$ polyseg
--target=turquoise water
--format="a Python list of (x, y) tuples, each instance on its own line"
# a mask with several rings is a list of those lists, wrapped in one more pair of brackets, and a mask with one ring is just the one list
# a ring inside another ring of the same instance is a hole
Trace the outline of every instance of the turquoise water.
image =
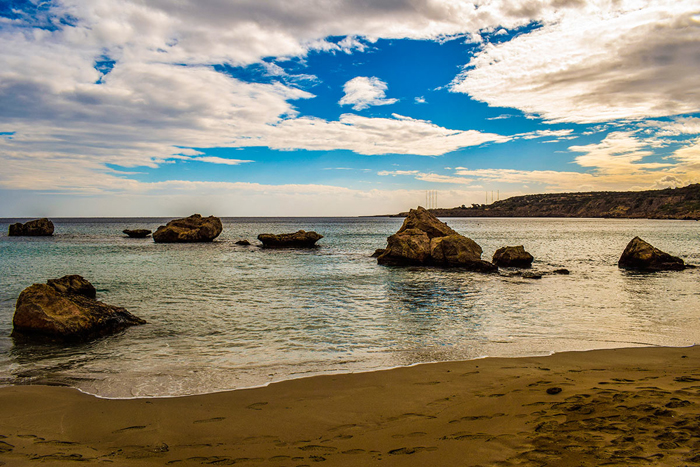
[[(636, 235), (690, 263), (700, 264), (700, 223), (687, 221), (577, 219), (445, 219), (450, 226), (481, 244), (486, 260), (501, 246), (523, 244), (535, 257), (534, 269), (545, 271), (563, 267), (572, 271), (569, 276), (547, 275), (540, 280), (421, 267), (397, 268), (378, 266), (370, 253), (386, 244), (386, 237), (398, 229), (403, 219), (391, 218), (223, 218), (224, 232), (213, 244), (156, 244), (150, 239), (128, 239), (120, 233), (125, 228), (155, 228), (169, 219), (54, 219), (56, 234), (51, 238), (6, 237), (9, 219), (0, 220), (0, 384), (67, 384), (106, 397), (164, 396), (204, 393), (260, 385), (275, 381), (322, 373), (362, 371), (426, 362), (496, 356), (544, 355), (556, 351), (651, 345), (685, 346), (700, 343), (700, 269), (650, 274), (633, 273), (617, 269), (617, 259), (630, 239)], [(125, 307), (150, 324), (81, 345), (16, 345), (9, 336), (16, 298), (27, 285), (68, 274), (81, 274), (96, 286), (100, 301)], [(262, 250), (257, 245), (257, 234), (292, 232), (299, 229), (314, 230), (325, 236), (314, 250)], [(244, 237), (255, 245), (246, 247), (234, 243)]]

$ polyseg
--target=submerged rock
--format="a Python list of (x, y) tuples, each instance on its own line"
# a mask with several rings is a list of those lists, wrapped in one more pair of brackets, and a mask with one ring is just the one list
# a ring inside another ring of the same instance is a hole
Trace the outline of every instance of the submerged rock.
[(145, 229), (138, 229), (132, 230), (126, 229), (122, 232), (127, 235), (131, 238), (145, 238), (151, 235), (151, 230)]
[(294, 233), (278, 234), (270, 234), (266, 233), (258, 235), (257, 239), (262, 242), (264, 247), (277, 248), (291, 247), (294, 248), (307, 248), (317, 246), (314, 244), (324, 236), (313, 231), (307, 232), (303, 230), (300, 230)]
[(20, 223), (10, 224), (8, 232), (8, 236), (52, 236), (54, 231), (54, 226), (52, 222), (46, 218), (43, 218), (35, 220), (29, 221), (24, 224)]
[(178, 243), (201, 242), (212, 242), (223, 230), (222, 224), (219, 218), (212, 216), (204, 218), (199, 214), (195, 214), (186, 218), (176, 219), (168, 222), (166, 226), (160, 226), (153, 234), (153, 238), (156, 243)]
[(530, 253), (526, 252), (523, 246), (519, 245), (520, 246), (508, 246), (500, 248), (494, 253), (492, 261), (495, 264), (500, 267), (530, 268), (534, 258)]
[(622, 254), (618, 262), (620, 268), (632, 269), (646, 271), (678, 270), (682, 270), (686, 268), (683, 260), (660, 250), (638, 237), (634, 237), (629, 243)]
[(237, 241), (236, 240), (235, 244), (244, 246), (248, 246), (251, 245), (250, 241), (249, 241), (246, 239), (241, 239)]
[(96, 290), (87, 280), (77, 275), (72, 275), (50, 280), (45, 284), (34, 284), (22, 291), (18, 299), (13, 319), (13, 336), (21, 338), (44, 338), (64, 340), (82, 340), (118, 332), (130, 326), (147, 323), (123, 308), (110, 305), (95, 300)]
[(449, 267), (462, 267), (472, 270), (483, 272), (493, 272), (498, 269), (495, 265), (481, 259), (482, 249), (476, 242), (459, 234), (438, 219), (430, 212), (420, 206), (410, 211), (402, 226), (396, 233), (387, 238), (387, 248), (378, 255), (378, 263), (385, 265), (435, 265)]

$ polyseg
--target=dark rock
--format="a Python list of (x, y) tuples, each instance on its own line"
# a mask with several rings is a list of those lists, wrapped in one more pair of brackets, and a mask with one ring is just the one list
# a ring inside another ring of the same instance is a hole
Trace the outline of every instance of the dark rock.
[(427, 210), (419, 206), (418, 208), (410, 211), (397, 233), (412, 229), (417, 229), (427, 234), (430, 239), (437, 237), (442, 237), (452, 235), (460, 235), (444, 223)]
[(246, 239), (241, 239), (237, 241), (236, 240), (235, 244), (240, 245), (247, 246), (251, 245), (250, 241), (249, 241)]
[(54, 226), (52, 222), (45, 218), (40, 219), (29, 221), (23, 224), (21, 223), (10, 224), (8, 232), (8, 236), (52, 236), (54, 231)]
[(151, 230), (145, 229), (138, 229), (132, 230), (126, 229), (122, 232), (127, 235), (131, 238), (145, 238), (151, 235)]
[(550, 395), (554, 395), (558, 394), (562, 392), (562, 389), (558, 387), (551, 387), (546, 390), (546, 393)]
[(634, 237), (627, 246), (619, 259), (618, 264), (620, 268), (632, 269), (646, 271), (678, 270), (682, 270), (686, 267), (682, 259), (675, 257), (656, 248), (638, 237)]
[(257, 238), (262, 242), (264, 247), (273, 248), (308, 248), (316, 246), (315, 243), (324, 236), (312, 231), (308, 232), (301, 230), (294, 233), (280, 234), (260, 234)]
[(476, 242), (459, 234), (438, 219), (422, 206), (410, 211), (401, 228), (387, 239), (387, 249), (375, 251), (379, 265), (434, 265), (446, 267), (461, 267), (482, 272), (493, 272), (497, 270), (496, 266), (481, 259), (482, 249)]
[(147, 323), (123, 308), (105, 304), (94, 299), (95, 289), (88, 281), (76, 275), (50, 280), (45, 284), (34, 284), (22, 291), (18, 299), (13, 319), (13, 337), (26, 339), (43, 338), (62, 340), (82, 340), (118, 332), (130, 326)]
[(66, 295), (80, 295), (89, 298), (96, 299), (96, 289), (89, 281), (78, 275), (69, 275), (56, 279), (49, 279), (46, 283), (60, 293)]
[(571, 274), (570, 273), (569, 269), (561, 268), (553, 271), (552, 270), (552, 274), (567, 275)]
[(385, 249), (376, 249), (374, 253), (370, 256), (374, 258), (381, 256), (380, 255), (384, 253)]
[(534, 258), (531, 254), (525, 251), (523, 245), (517, 246), (510, 246), (499, 248), (494, 254), (492, 259), (493, 263), (500, 267), (530, 268)]
[(212, 216), (205, 218), (198, 214), (195, 214), (186, 218), (172, 220), (165, 226), (160, 226), (153, 234), (153, 238), (156, 243), (179, 243), (202, 242), (210, 242), (220, 234), (223, 229), (222, 224), (219, 218)]
[(529, 271), (525, 271), (520, 274), (521, 278), (532, 279), (540, 279), (542, 278), (542, 274), (540, 273)]
[(385, 265), (400, 265), (404, 264), (408, 265), (413, 264), (419, 265), (428, 263), (430, 258), (430, 239), (426, 233), (418, 229), (407, 229), (390, 236), (387, 239), (387, 247), (384, 252), (378, 258), (378, 263)]

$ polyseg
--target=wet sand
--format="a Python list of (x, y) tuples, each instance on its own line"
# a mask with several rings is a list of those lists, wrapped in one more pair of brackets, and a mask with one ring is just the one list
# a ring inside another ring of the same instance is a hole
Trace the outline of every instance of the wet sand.
[(700, 465), (700, 347), (684, 348), (644, 348), (564, 353), (548, 357), (507, 359), (493, 358), (463, 362), (431, 364), (371, 373), (321, 376), (278, 383), (268, 387), (199, 396), (161, 399), (104, 400), (62, 387), (32, 386), (0, 388), (0, 465), (20, 466), (95, 464), (134, 466), (190, 465), (293, 466), (459, 466), (494, 465), (559, 466)]

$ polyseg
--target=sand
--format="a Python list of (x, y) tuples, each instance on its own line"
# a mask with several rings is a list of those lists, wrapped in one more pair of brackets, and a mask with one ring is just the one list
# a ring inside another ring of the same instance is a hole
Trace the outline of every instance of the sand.
[(564, 353), (548, 357), (507, 359), (493, 358), (462, 362), (430, 364), (371, 373), (320, 376), (274, 384), (264, 388), (177, 398), (121, 400), (103, 400), (64, 387), (28, 386), (0, 388), (0, 464), (11, 466), (102, 464), (131, 466), (196, 465), (289, 466), (455, 466), (498, 465), (557, 466), (700, 465), (700, 347), (684, 348), (643, 348)]

